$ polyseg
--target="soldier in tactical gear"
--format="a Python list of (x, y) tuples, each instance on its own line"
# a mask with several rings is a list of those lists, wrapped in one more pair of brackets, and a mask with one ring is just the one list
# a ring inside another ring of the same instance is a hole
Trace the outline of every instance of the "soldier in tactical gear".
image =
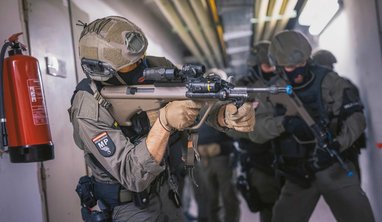
[[(328, 153), (338, 153), (348, 167), (354, 172), (354, 164), (346, 157), (345, 153), (360, 136), (365, 128), (365, 118), (362, 112), (363, 107), (353, 85), (333, 71), (314, 64), (310, 61), (311, 47), (304, 35), (298, 32), (286, 30), (277, 34), (272, 40), (269, 50), (269, 55), (273, 63), (278, 67), (280, 79), (274, 84), (289, 82), (293, 87), (295, 93), (302, 102), (304, 107), (318, 125), (329, 130), (330, 134), (327, 134), (328, 148), (330, 152), (318, 148), (312, 131), (300, 116), (292, 114), (289, 110), (282, 110), (282, 104), (272, 103), (272, 99), (260, 105), (256, 111), (257, 124), (250, 138), (256, 142), (263, 142), (278, 137), (276, 165), (278, 174), (285, 176), (286, 180), (279, 198), (274, 206), (273, 217), (272, 221), (308, 221), (321, 195), (329, 206), (337, 221), (375, 221), (369, 201), (361, 187), (358, 175), (348, 176), (337, 160)], [(264, 107), (271, 107), (281, 115), (274, 116), (274, 112), (266, 112)]]
[[(359, 162), (360, 149), (366, 148), (366, 136), (364, 132), (352, 145), (348, 150), (346, 154), (347, 156), (354, 164), (358, 173), (358, 175), (361, 181), (361, 172)], [(312, 55), (312, 62), (318, 65), (324, 66), (325, 67), (331, 70), (334, 70), (334, 64), (337, 63), (337, 60), (333, 53), (329, 51), (324, 49), (322, 49), (315, 51)], [(355, 96), (359, 97), (359, 91), (356, 85), (354, 85), (349, 79), (345, 79), (349, 82), (349, 84), (353, 85), (354, 91), (357, 95)]]
[(334, 64), (337, 63), (337, 59), (336, 58), (330, 51), (322, 49), (321, 49), (319, 50), (318, 50), (312, 54), (312, 58), (313, 62), (319, 65), (324, 66), (332, 70), (334, 70)]
[[(281, 190), (280, 181), (276, 178), (273, 167), (272, 168), (274, 158), (273, 147), (275, 144), (272, 140), (261, 144), (259, 143), (255, 143), (248, 139), (242, 138), (238, 140), (238, 151), (237, 151), (239, 167), (241, 171), (238, 175), (237, 181), (237, 185), (252, 212), (260, 212), (260, 221), (265, 222), (270, 222), (272, 219), (272, 212), (273, 206), (277, 199)], [(268, 56), (269, 41), (261, 41), (254, 45), (248, 60), (249, 70), (248, 75), (247, 75), (238, 80), (237, 85), (249, 87), (267, 87), (273, 85), (275, 80), (277, 80), (277, 76), (275, 72), (275, 66), (271, 65)]]
[(204, 124), (199, 130), (198, 149), (201, 159), (195, 168), (195, 173), (198, 179), (197, 183), (199, 185), (194, 187), (195, 198), (198, 206), (198, 222), (218, 221), (227, 222), (240, 222), (240, 214), (239, 201), (233, 181), (233, 170), (232, 163), (230, 160), (230, 155), (234, 149), (234, 140), (222, 132), (220, 132), (206, 124)]
[[(175, 101), (169, 103), (159, 110), (135, 113), (131, 120), (132, 126), (120, 126), (109, 112), (113, 107), (101, 96), (100, 91), (104, 85), (121, 85), (152, 84), (143, 78), (143, 70), (148, 67), (174, 67), (172, 63), (164, 58), (149, 56), (145, 55), (148, 43), (144, 34), (140, 28), (125, 18), (116, 16), (108, 16), (84, 25), (79, 42), (79, 51), (82, 67), (87, 77), (78, 84), (74, 92), (69, 110), (70, 119), (74, 130), (73, 135), (76, 145), (85, 152), (85, 160), (92, 173), (91, 179), (80, 180), (77, 191), (81, 197), (94, 197), (105, 206), (112, 220), (120, 222), (151, 221), (183, 221), (177, 186), (177, 179), (174, 175), (178, 166), (182, 163), (180, 149), (186, 147), (187, 137), (182, 130), (193, 124), (199, 113), (202, 104), (191, 100)], [(226, 116), (225, 121), (230, 123), (230, 127), (244, 127), (253, 128), (254, 120), (254, 115), (250, 112), (241, 112)], [(93, 218), (88, 208), (93, 207), (94, 202), (83, 198), (81, 202), (83, 206), (83, 219), (89, 221)], [(241, 122), (249, 118), (253, 120), (249, 126)]]

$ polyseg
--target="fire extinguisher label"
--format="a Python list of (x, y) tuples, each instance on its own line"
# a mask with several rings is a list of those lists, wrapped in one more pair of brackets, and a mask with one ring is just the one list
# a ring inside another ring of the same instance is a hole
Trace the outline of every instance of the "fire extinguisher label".
[(96, 146), (101, 155), (105, 157), (109, 157), (113, 155), (115, 152), (116, 148), (114, 143), (111, 139), (109, 135), (105, 132), (103, 132), (92, 139), (93, 142)]
[(37, 125), (44, 125), (48, 123), (47, 114), (46, 116), (45, 106), (44, 102), (43, 95), (40, 83), (38, 79), (28, 79), (27, 81), (27, 85), (29, 93), (30, 99), (30, 104), (32, 112), (32, 116), (34, 124)]

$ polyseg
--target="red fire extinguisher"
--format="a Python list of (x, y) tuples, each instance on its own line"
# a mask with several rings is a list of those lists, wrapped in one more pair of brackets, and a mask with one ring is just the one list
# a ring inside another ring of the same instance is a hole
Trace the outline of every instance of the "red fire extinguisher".
[[(54, 158), (54, 146), (51, 137), (41, 78), (38, 60), (31, 56), (22, 54), (22, 50), (25, 50), (25, 46), (18, 41), (18, 36), (23, 33), (18, 33), (11, 36), (2, 48), (0, 58), (1, 59), (0, 66), (0, 82), (2, 87), (0, 99), (1, 139), (1, 149), (9, 152), (11, 162), (18, 163), (35, 162), (49, 160)], [(8, 51), (9, 57), (5, 58), (5, 53), (8, 47), (12, 48)]]

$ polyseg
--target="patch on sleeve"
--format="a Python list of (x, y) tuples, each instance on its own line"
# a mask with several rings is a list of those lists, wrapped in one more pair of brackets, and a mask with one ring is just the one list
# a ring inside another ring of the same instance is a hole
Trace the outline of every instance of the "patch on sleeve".
[(113, 155), (115, 152), (116, 148), (114, 143), (111, 139), (109, 135), (105, 132), (103, 132), (92, 139), (93, 142), (99, 151), (101, 155), (105, 157), (109, 157)]

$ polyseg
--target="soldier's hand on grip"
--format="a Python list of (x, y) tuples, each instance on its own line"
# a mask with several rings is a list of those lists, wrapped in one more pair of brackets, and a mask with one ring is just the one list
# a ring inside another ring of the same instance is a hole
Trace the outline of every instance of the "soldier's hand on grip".
[(167, 131), (178, 130), (182, 130), (190, 126), (195, 123), (195, 120), (198, 115), (203, 104), (204, 103), (190, 100), (183, 100), (181, 101), (176, 101), (170, 102), (164, 107), (160, 111), (159, 120), (161, 124)]
[(220, 112), (219, 113), (218, 121), (221, 126), (229, 128), (234, 129), (240, 132), (249, 132), (253, 131), (255, 123), (255, 117), (254, 104), (251, 102), (247, 102), (242, 105), (242, 106), (238, 108), (233, 104), (228, 104), (222, 107)]

